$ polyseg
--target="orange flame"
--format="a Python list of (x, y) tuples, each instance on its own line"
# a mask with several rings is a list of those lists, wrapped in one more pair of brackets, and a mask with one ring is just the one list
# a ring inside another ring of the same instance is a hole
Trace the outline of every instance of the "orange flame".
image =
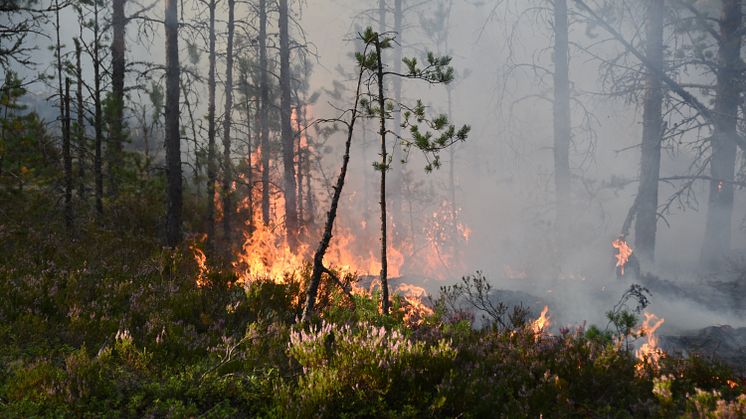
[[(235, 255), (233, 266), (239, 282), (246, 283), (259, 279), (266, 279), (281, 283), (285, 281), (288, 274), (301, 271), (311, 259), (318, 245), (321, 225), (308, 224), (298, 236), (298, 246), (291, 250), (286, 237), (284, 198), (282, 191), (275, 186), (283, 182), (271, 182), (270, 189), (270, 223), (264, 226), (261, 210), (261, 184), (252, 189), (252, 209), (248, 206), (249, 200), (245, 197), (239, 204), (239, 215), (253, 214), (253, 226), (245, 223), (242, 243)], [(468, 240), (472, 230), (457, 221), (453, 210), (445, 201), (433, 212), (432, 217), (425, 217), (412, 234), (424, 238), (415, 244), (409, 233), (403, 233), (394, 219), (390, 220), (389, 242), (387, 249), (388, 275), (393, 278), (408, 275), (439, 279), (455, 276), (450, 270), (463, 271), (456, 249)], [(353, 218), (350, 211), (340, 210), (336, 220), (332, 240), (323, 260), (326, 266), (337, 271), (342, 275), (351, 274), (378, 276), (381, 270), (380, 253), (380, 242), (375, 229), (368, 229), (372, 220), (362, 217)], [(346, 199), (345, 208), (366, 208), (371, 203), (362, 201), (363, 196), (348, 187), (343, 195)], [(260, 172), (261, 149), (254, 149), (248, 159), (248, 166)], [(312, 110), (307, 106), (302, 109), (292, 109), (293, 128), (300, 128), (299, 118)], [(298, 134), (301, 147), (313, 150), (313, 145), (304, 129)], [(273, 164), (270, 178), (275, 177), (281, 169)], [(323, 202), (321, 195), (315, 198)], [(216, 208), (220, 205), (219, 199)]]
[(531, 329), (537, 338), (546, 333), (551, 326), (551, 322), (550, 317), (548, 313), (549, 311), (548, 306), (545, 306), (540, 315), (537, 319), (533, 321), (531, 325)]
[(191, 245), (190, 248), (192, 252), (198, 267), (198, 273), (196, 281), (197, 286), (201, 288), (208, 285), (208, 277), (209, 269), (207, 265), (207, 258), (203, 251), (195, 245)]
[(632, 248), (628, 244), (624, 239), (620, 237), (612, 242), (613, 247), (619, 251), (615, 256), (616, 258), (616, 267), (620, 268), (620, 272), (622, 277), (624, 274), (624, 268), (633, 252)]
[(636, 356), (639, 361), (637, 365), (638, 372), (647, 364), (651, 365), (654, 369), (658, 368), (660, 358), (665, 354), (658, 346), (658, 339), (655, 333), (660, 326), (664, 323), (664, 319), (658, 317), (654, 314), (646, 312), (643, 314), (645, 318), (640, 328), (639, 333), (647, 338), (646, 340), (636, 352)]
[(402, 307), (402, 310), (404, 314), (403, 319), (406, 324), (414, 326), (417, 326), (422, 324), (428, 316), (430, 316), (435, 313), (431, 308), (424, 303), (423, 300), (427, 295), (426, 291), (421, 287), (409, 284), (400, 284), (396, 291), (401, 294), (405, 303)]

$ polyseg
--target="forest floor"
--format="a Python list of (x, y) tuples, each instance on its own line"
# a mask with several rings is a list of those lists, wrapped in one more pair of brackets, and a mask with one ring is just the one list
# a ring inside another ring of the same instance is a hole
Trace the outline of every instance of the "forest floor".
[(727, 365), (693, 353), (685, 358), (655, 350), (637, 355), (631, 342), (640, 338), (639, 313), (618, 311), (614, 328), (583, 326), (548, 329), (531, 313), (507, 307), (521, 294), (505, 295), (505, 309), (484, 317), (464, 308), (482, 283), (478, 276), (433, 298), (432, 309), (424, 309), (395, 295), (392, 314), (384, 317), (379, 313), (378, 294), (355, 293), (353, 300), (333, 286), (322, 286), (318, 316), (306, 326), (298, 323), (308, 272), (296, 272), (284, 284), (259, 278), (244, 286), (232, 285), (236, 275), (220, 263), (212, 265), (203, 286), (196, 285), (200, 270), (188, 248), (164, 249), (149, 225), (156, 225), (154, 203), (143, 197), (117, 203), (104, 221), (78, 225), (73, 236), (48, 218), (48, 209), (56, 204), (40, 197), (33, 200), (3, 197), (8, 203), (0, 229), (0, 365), (0, 417), (344, 417), (363, 416), (396, 417), (595, 416), (634, 417), (702, 416), (737, 417), (746, 415), (746, 379)]

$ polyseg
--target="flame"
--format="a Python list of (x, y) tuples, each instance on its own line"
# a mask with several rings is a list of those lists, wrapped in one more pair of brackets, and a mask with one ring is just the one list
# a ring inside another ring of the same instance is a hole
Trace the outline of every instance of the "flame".
[(624, 268), (633, 252), (632, 248), (628, 244), (624, 239), (620, 237), (612, 242), (613, 247), (619, 251), (615, 256), (616, 258), (616, 267), (620, 268), (620, 273), (622, 277), (624, 274)]
[(427, 292), (422, 288), (418, 286), (409, 284), (400, 284), (397, 289), (396, 292), (402, 295), (405, 304), (402, 305), (402, 310), (404, 314), (403, 319), (406, 324), (413, 326), (420, 326), (425, 320), (425, 318), (434, 314), (433, 309), (424, 303), (423, 299), (427, 296)]
[(545, 305), (540, 315), (537, 319), (533, 321), (531, 325), (531, 329), (538, 339), (541, 335), (546, 333), (551, 326), (551, 322), (550, 317), (548, 313), (549, 311), (548, 306)]
[(646, 364), (651, 365), (654, 369), (658, 369), (659, 360), (665, 353), (658, 347), (658, 339), (655, 333), (660, 326), (664, 323), (664, 319), (656, 316), (655, 314), (644, 312), (643, 314), (645, 318), (640, 328), (639, 333), (647, 338), (646, 340), (636, 352), (636, 356), (638, 360), (637, 368), (640, 372)]
[(208, 285), (208, 277), (209, 269), (207, 265), (207, 258), (204, 252), (194, 244), (190, 246), (190, 249), (193, 253), (193, 255), (198, 267), (198, 273), (196, 281), (197, 286), (200, 288)]
[[(270, 224), (264, 225), (261, 211), (262, 185), (237, 191), (244, 195), (251, 192), (252, 198), (239, 199), (237, 219), (245, 219), (241, 235), (242, 241), (234, 256), (233, 266), (240, 284), (262, 279), (282, 283), (287, 280), (287, 276), (300, 271), (310, 262), (317, 247), (325, 218), (306, 212), (307, 218), (317, 218), (317, 223), (308, 223), (298, 235), (298, 245), (292, 250), (287, 241), (287, 231), (284, 222), (285, 212), (283, 191), (275, 185), (283, 184), (277, 177), (282, 174), (282, 168), (273, 158), (270, 176), (272, 180), (270, 187)], [(389, 241), (387, 245), (387, 268), (389, 277), (417, 276), (435, 279), (445, 279), (464, 269), (461, 263), (460, 250), (469, 239), (472, 230), (457, 220), (458, 212), (445, 200), (430, 215), (417, 220), (417, 227), (401, 227), (397, 220), (389, 219)], [(369, 208), (372, 203), (365, 201), (369, 194), (357, 193), (351, 183), (345, 189), (333, 232), (333, 236), (323, 263), (343, 276), (349, 274), (379, 276), (381, 268), (379, 231), (374, 226), (373, 211), (370, 217), (358, 215), (354, 208)], [(298, 133), (301, 147), (308, 149), (311, 156), (324, 155), (315, 150), (308, 131), (301, 127), (301, 117), (305, 118), (312, 110), (307, 106), (300, 109), (292, 109), (293, 128), (302, 130)], [(254, 179), (261, 179), (261, 153), (267, 151), (257, 148), (247, 158), (247, 166), (254, 170)], [(313, 201), (325, 203), (328, 195), (319, 193)], [(315, 181), (314, 177), (305, 177), (304, 182)], [(216, 209), (220, 209), (221, 201), (216, 200)], [(253, 226), (248, 225), (250, 217), (254, 219)], [(365, 290), (358, 290), (353, 287), (354, 292), (370, 292)]]

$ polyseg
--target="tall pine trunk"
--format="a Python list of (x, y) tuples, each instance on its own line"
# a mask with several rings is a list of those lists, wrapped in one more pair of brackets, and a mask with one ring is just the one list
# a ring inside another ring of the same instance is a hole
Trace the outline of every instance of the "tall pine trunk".
[(305, 220), (303, 196), (303, 167), (304, 157), (303, 155), (304, 151), (302, 141), (303, 136), (302, 107), (297, 91), (296, 93), (296, 119), (295, 117), (297, 138), (296, 142), (297, 146), (296, 153), (297, 158), (296, 173), (297, 198), (298, 214), (298, 219), (299, 227), (302, 226)]
[(103, 124), (101, 97), (101, 68), (99, 16), (98, 1), (94, 1), (94, 36), (93, 55), (94, 77), (94, 125), (95, 137), (94, 141), (95, 153), (94, 162), (95, 204), (96, 212), (100, 218), (103, 214), (103, 172), (102, 168)]
[(264, 225), (268, 226), (270, 222), (270, 158), (269, 135), (269, 110), (271, 105), (269, 102), (269, 96), (267, 52), (267, 7), (266, 0), (259, 0), (259, 47), (260, 103), (261, 144), (262, 186), (262, 220)]
[[(397, 222), (403, 223), (402, 203), (404, 198), (403, 193), (403, 172), (405, 169), (405, 165), (400, 158), (392, 158), (392, 171), (389, 182), (389, 196), (393, 200), (392, 205), (393, 219)], [(402, 4), (403, 0), (394, 0), (394, 32), (396, 33), (397, 41), (393, 46), (393, 71), (399, 75), (402, 71), (403, 45), (404, 38), (403, 35), (403, 13)], [(393, 127), (394, 133), (397, 138), (401, 135), (401, 124), (402, 118), (400, 106), (402, 95), (402, 81), (400, 77), (394, 77), (392, 80), (394, 97), (397, 109), (393, 112)], [(414, 244), (415, 226), (410, 222), (411, 245), (414, 251)], [(404, 237), (406, 231), (402, 228), (393, 230), (394, 237)], [(397, 150), (395, 145), (392, 153), (395, 157), (397, 152), (401, 152), (400, 148)], [(400, 144), (397, 139), (394, 144)]]
[(225, 112), (223, 120), (223, 180), (222, 184), (223, 194), (223, 230), (226, 249), (230, 251), (232, 239), (231, 235), (232, 215), (234, 210), (232, 200), (232, 186), (233, 180), (231, 154), (231, 117), (233, 102), (233, 49), (234, 27), (234, 18), (235, 0), (228, 0), (228, 32), (226, 62), (225, 95)]
[[(348, 128), (341, 168), (335, 185), (333, 189), (333, 193), (322, 237), (314, 255), (311, 275), (306, 292), (306, 299), (302, 316), (302, 323), (307, 322), (312, 316), (318, 291), (323, 273), (331, 274), (323, 265), (323, 260), (331, 241), (339, 202), (345, 182), (350, 156), (350, 151), (356, 122), (358, 115), (358, 109), (365, 70), (361, 65), (359, 71), (355, 94), (355, 99), (351, 114), (350, 121), (347, 127)], [(363, 54), (367, 54), (367, 47)]]
[(64, 214), (66, 227), (70, 232), (73, 227), (73, 210), (72, 205), (73, 183), (71, 144), (71, 116), (70, 103), (71, 99), (70, 94), (70, 79), (66, 77), (65, 84), (64, 109), (65, 113), (63, 139), (64, 180), (65, 185)]
[(295, 249), (297, 245), (298, 224), (296, 186), (294, 163), (294, 135), (291, 120), (290, 51), (288, 21), (288, 0), (279, 0), (280, 61), (281, 118), (281, 131), (283, 151), (285, 209), (287, 240), (290, 248)]
[(714, 269), (729, 254), (731, 241), (731, 229), (734, 194), (733, 185), (737, 147), (734, 139), (737, 134), (737, 113), (741, 91), (740, 78), (740, 57), (742, 40), (741, 27), (743, 18), (741, 0), (723, 0), (720, 21), (720, 38), (718, 56), (717, 83), (714, 110), (714, 131), (711, 141), (712, 156), (710, 162), (711, 176), (706, 226), (702, 252), (702, 265), (708, 269)]
[[(82, 36), (74, 39), (76, 62), (76, 114), (77, 118), (76, 133), (76, 140), (78, 151), (78, 196), (81, 200), (85, 199), (85, 182), (87, 154), (87, 147), (85, 133), (85, 111), (83, 97), (83, 83), (81, 58), (82, 52), (81, 42)], [(81, 36), (82, 34), (82, 24), (81, 26)]]
[(554, 0), (553, 5), (554, 27), (554, 92), (553, 115), (554, 157), (556, 213), (556, 229), (559, 242), (565, 242), (569, 235), (570, 201), (570, 179), (569, 150), (571, 138), (569, 63), (568, 19), (567, 0)]
[(178, 0), (165, 0), (165, 25), (166, 75), (165, 132), (167, 191), (166, 238), (166, 244), (171, 247), (175, 247), (181, 240), (182, 236), (181, 224), (182, 220), (182, 183), (179, 121), (180, 73), (178, 42)]
[(215, 185), (217, 178), (215, 139), (216, 134), (215, 119), (216, 61), (216, 47), (215, 20), (216, 0), (210, 0), (209, 7), (209, 62), (208, 85), (208, 139), (207, 162), (207, 232), (208, 247), (214, 242), (215, 228)]
[(387, 278), (387, 218), (386, 195), (386, 173), (388, 169), (388, 162), (386, 139), (387, 132), (386, 127), (386, 113), (384, 91), (384, 75), (383, 64), (381, 54), (381, 43), (383, 35), (379, 34), (375, 42), (377, 62), (378, 103), (380, 110), (380, 128), (379, 132), (381, 144), (380, 165), (379, 169), (381, 173), (380, 184), (380, 202), (379, 200), (381, 215), (381, 263), (380, 278), (382, 294), (382, 311), (384, 315), (388, 315), (389, 309), (388, 287)]
[(637, 255), (644, 261), (649, 263), (654, 260), (656, 239), (658, 196), (661, 158), (661, 145), (663, 133), (662, 103), (663, 99), (663, 84), (659, 72), (664, 70), (663, 43), (664, 0), (650, 0), (647, 9), (646, 54), (649, 64), (655, 66), (655, 71), (648, 69), (646, 73), (646, 87), (643, 114), (643, 126), (641, 150), (641, 159), (640, 180), (636, 205), (635, 244)]
[(108, 193), (114, 196), (118, 195), (119, 185), (119, 178), (121, 174), (123, 162), (122, 154), (124, 138), (124, 89), (125, 67), (125, 28), (126, 24), (125, 9), (126, 0), (112, 0), (112, 16), (111, 75), (112, 91), (110, 104), (109, 139), (107, 146), (109, 187)]

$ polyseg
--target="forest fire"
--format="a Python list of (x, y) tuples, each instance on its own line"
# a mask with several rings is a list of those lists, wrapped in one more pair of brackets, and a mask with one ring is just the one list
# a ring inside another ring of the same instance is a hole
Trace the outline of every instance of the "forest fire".
[[(255, 204), (261, 200), (260, 191), (254, 190), (252, 200), (244, 196), (239, 205), (238, 214), (252, 214), (246, 218), (242, 231), (243, 241), (236, 255), (233, 264), (239, 283), (247, 283), (257, 279), (267, 279), (280, 283), (284, 282), (287, 276), (300, 271), (312, 259), (320, 234), (311, 224), (303, 228), (298, 236), (298, 243), (294, 249), (289, 245), (285, 223), (284, 198), (281, 193), (270, 194), (271, 223), (263, 225), (261, 209)], [(421, 245), (413, 245), (413, 239), (404, 238), (407, 234), (397, 234), (398, 225), (392, 225), (393, 237), (400, 237), (395, 243), (390, 242), (387, 250), (388, 274), (391, 278), (407, 275), (443, 280), (462, 270), (459, 247), (468, 242), (471, 230), (463, 224), (455, 220), (455, 216), (443, 204), (426, 220), (421, 232), (425, 239)], [(335, 226), (332, 240), (324, 259), (326, 265), (343, 275), (350, 274), (378, 276), (381, 268), (376, 237), (365, 232), (367, 220), (354, 220), (346, 216), (340, 216)], [(351, 206), (360, 205), (357, 194), (352, 193), (346, 203)], [(257, 162), (257, 158), (252, 156), (251, 162)]]
[(658, 339), (655, 334), (659, 327), (664, 323), (664, 319), (659, 317), (652, 313), (644, 312), (644, 319), (639, 331), (642, 336), (646, 337), (646, 340), (636, 352), (636, 356), (639, 362), (636, 367), (639, 372), (647, 365), (650, 365), (653, 369), (657, 369), (660, 360), (664, 353), (658, 346)]
[(551, 326), (551, 321), (550, 319), (548, 306), (545, 306), (537, 319), (533, 321), (531, 325), (531, 329), (536, 336), (537, 339), (544, 334), (546, 334)]
[(208, 280), (207, 276), (209, 272), (209, 268), (207, 266), (207, 258), (204, 252), (194, 244), (190, 246), (198, 268), (198, 274), (196, 279), (196, 283), (199, 288), (203, 287), (208, 284)]
[(619, 251), (615, 256), (616, 260), (616, 267), (620, 269), (620, 276), (624, 276), (625, 266), (628, 262), (633, 252), (632, 248), (628, 244), (622, 237), (620, 237), (612, 242), (613, 247)]

